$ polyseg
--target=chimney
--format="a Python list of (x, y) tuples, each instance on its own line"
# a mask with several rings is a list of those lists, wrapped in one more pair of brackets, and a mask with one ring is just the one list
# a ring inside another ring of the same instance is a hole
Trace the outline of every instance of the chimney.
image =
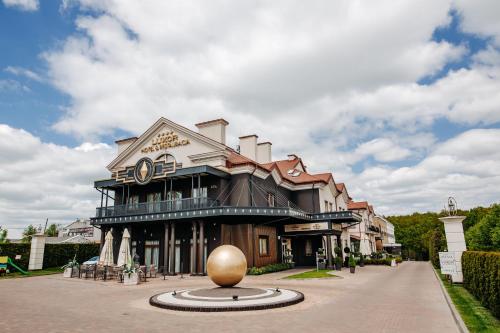
[(258, 136), (254, 134), (240, 137), (239, 138), (240, 154), (255, 161), (257, 160), (257, 140)]
[(257, 162), (262, 164), (269, 163), (272, 161), (272, 156), (271, 152), (272, 144), (271, 142), (263, 142), (257, 144)]
[(198, 132), (203, 135), (222, 144), (226, 145), (226, 126), (230, 123), (221, 118), (219, 119), (199, 123), (195, 125), (198, 129)]
[(115, 142), (117, 145), (117, 151), (118, 155), (119, 155), (132, 144), (139, 138), (135, 137), (130, 137), (132, 138), (128, 138), (115, 141)]

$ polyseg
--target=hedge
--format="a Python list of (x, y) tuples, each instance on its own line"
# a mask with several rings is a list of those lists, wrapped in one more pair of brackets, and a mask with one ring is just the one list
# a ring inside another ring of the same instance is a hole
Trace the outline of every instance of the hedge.
[(247, 274), (250, 275), (261, 275), (263, 274), (276, 272), (293, 268), (293, 264), (287, 263), (279, 263), (277, 264), (272, 264), (261, 267), (253, 267), (248, 270)]
[(92, 244), (46, 244), (45, 246), (43, 268), (55, 267), (62, 266), (68, 263), (68, 261), (72, 260), (76, 253), (76, 260), (79, 264), (95, 256), (99, 256), (99, 244), (90, 243)]
[[(0, 245), (0, 256), (7, 256), (18, 266), (22, 269), (26, 270), (28, 269), (31, 244), (29, 243), (5, 243)], [(21, 260), (15, 260), (15, 255), (21, 255)], [(9, 269), (13, 269), (11, 266)]]
[[(76, 259), (78, 263), (82, 263), (92, 257), (99, 255), (99, 244), (45, 244), (43, 268), (59, 267), (64, 265), (76, 255)], [(5, 244), (0, 244), (0, 256), (8, 256), (21, 268), (26, 270), (28, 269), (31, 244), (29, 243), (7, 243)], [(21, 255), (21, 260), (15, 260), (15, 256), (19, 254)]]
[(396, 257), (394, 258), (376, 259), (365, 259), (364, 262), (365, 265), (386, 265), (390, 266), (391, 264), (392, 259), (395, 259), (397, 263), (402, 263), (402, 258), (400, 257)]
[(500, 252), (465, 251), (462, 256), (462, 268), (464, 280), (463, 283), (464, 287), (479, 300), (481, 304), (491, 310), (494, 316), (500, 319)]

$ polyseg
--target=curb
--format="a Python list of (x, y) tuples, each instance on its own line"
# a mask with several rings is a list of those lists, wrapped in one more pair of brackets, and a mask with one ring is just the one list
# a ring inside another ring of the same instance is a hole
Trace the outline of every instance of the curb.
[(457, 325), (461, 333), (469, 333), (469, 331), (462, 319), (459, 313), (455, 307), (443, 284), (443, 283), (438, 274), (438, 273), (431, 263), (429, 263), (431, 266), (436, 278), (440, 284), (441, 290), (445, 298), (449, 308), (451, 312), (455, 322)]

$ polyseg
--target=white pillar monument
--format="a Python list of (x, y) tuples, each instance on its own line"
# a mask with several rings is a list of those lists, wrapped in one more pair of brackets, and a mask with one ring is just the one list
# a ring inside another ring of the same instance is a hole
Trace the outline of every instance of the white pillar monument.
[(450, 197), (448, 200), (449, 211), (449, 216), (440, 218), (438, 219), (444, 223), (445, 234), (447, 242), (447, 248), (449, 253), (454, 253), (456, 270), (456, 274), (451, 274), (453, 284), (454, 283), (463, 283), (463, 278), (461, 261), (462, 253), (467, 250), (464, 235), (463, 227), (462, 223), (466, 216), (456, 216), (452, 214), (456, 213), (456, 204), (454, 199)]
[(38, 270), (43, 268), (43, 261), (45, 244), (45, 240), (46, 236), (42, 233), (39, 233), (32, 236), (31, 242), (31, 246), (29, 262), (28, 270)]

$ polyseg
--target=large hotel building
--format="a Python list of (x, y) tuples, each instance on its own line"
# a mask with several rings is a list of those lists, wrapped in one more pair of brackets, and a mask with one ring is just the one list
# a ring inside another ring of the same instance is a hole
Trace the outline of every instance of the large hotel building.
[(341, 248), (357, 246), (356, 250), (368, 254), (375, 250), (375, 236), (365, 232), (371, 227), (369, 217), (374, 209), (367, 204), (357, 204), (352, 201), (344, 184), (336, 183), (331, 173), (310, 174), (299, 156), (292, 154), (285, 160), (272, 161), (271, 142), (259, 142), (257, 135), (240, 136), (238, 150), (226, 146), (226, 120), (220, 119), (197, 124), (197, 131), (192, 131), (162, 117), (140, 136), (117, 141), (117, 155), (107, 167), (111, 175), (109, 179), (95, 181), (95, 187), (101, 194), (101, 204), (91, 222), (103, 231), (101, 237), (111, 229), (115, 240), (114, 248), (117, 252), (122, 233), (125, 227), (131, 232), (132, 252), (137, 255), (141, 264), (161, 266), (170, 274), (180, 273), (205, 274), (207, 257), (213, 249), (222, 244), (232, 244), (241, 249), (246, 256), (249, 267), (292, 261), (298, 266), (311, 266), (316, 264), (316, 252), (320, 247), (326, 251), (328, 265), (332, 266), (333, 250), (336, 245)]

